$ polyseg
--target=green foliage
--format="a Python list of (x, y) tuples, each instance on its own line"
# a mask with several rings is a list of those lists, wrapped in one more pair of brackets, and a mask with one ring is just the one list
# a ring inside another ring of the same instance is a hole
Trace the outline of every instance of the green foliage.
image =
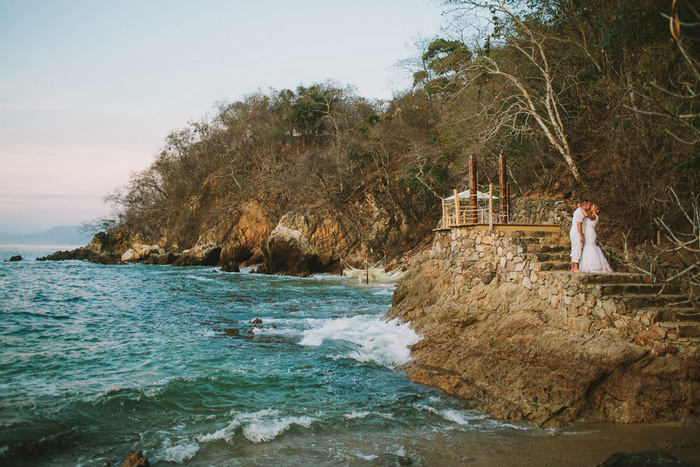
[(429, 44), (421, 58), (424, 64), (425, 69), (413, 73), (414, 85), (423, 85), (425, 92), (429, 95), (454, 91), (458, 84), (453, 82), (453, 78), (458, 74), (463, 66), (471, 60), (472, 53), (466, 45), (460, 41), (437, 38)]

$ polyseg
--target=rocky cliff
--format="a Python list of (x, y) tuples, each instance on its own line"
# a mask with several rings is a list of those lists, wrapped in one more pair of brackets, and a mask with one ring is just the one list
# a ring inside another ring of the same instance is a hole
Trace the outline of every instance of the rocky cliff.
[[(281, 213), (259, 201), (249, 200), (232, 209), (225, 215), (214, 217), (208, 222), (195, 226), (186, 223), (175, 226), (162, 234), (156, 243), (149, 242), (125, 225), (106, 233), (98, 233), (89, 245), (72, 251), (58, 252), (41, 259), (46, 260), (78, 259), (108, 264), (131, 262), (185, 266), (203, 265), (235, 268), (238, 264), (259, 265), (258, 272), (304, 276), (316, 272), (341, 273), (343, 261), (360, 266), (366, 253), (376, 260), (387, 254), (396, 264), (403, 253), (421, 239), (425, 230), (417, 220), (413, 220), (389, 197), (379, 198), (366, 192), (361, 200), (339, 207), (327, 202), (299, 206)], [(196, 241), (183, 244), (184, 229), (197, 231)]]
[(698, 320), (697, 311), (684, 307), (676, 290), (655, 289), (636, 274), (576, 275), (567, 272), (566, 238), (561, 232), (489, 231), (460, 228), (436, 232), (432, 247), (414, 260), (411, 268), (397, 286), (389, 315), (410, 323), (424, 338), (412, 348), (414, 362), (405, 368), (410, 379), (442, 388), (446, 392), (472, 401), (473, 405), (499, 418), (524, 419), (548, 426), (573, 421), (604, 421), (627, 422), (672, 421), (698, 422), (700, 415), (700, 326), (687, 320)]

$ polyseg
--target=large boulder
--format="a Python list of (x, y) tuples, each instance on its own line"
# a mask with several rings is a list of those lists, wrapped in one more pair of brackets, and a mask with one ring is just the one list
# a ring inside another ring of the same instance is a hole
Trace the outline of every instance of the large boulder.
[(121, 255), (121, 262), (132, 262), (145, 261), (152, 256), (164, 255), (165, 253), (164, 249), (158, 245), (152, 245), (136, 244)]
[(339, 273), (342, 269), (341, 260), (360, 262), (359, 251), (365, 248), (360, 236), (353, 224), (345, 215), (326, 206), (316, 206), (297, 212), (290, 212), (284, 215), (270, 235), (260, 243), (264, 261), (262, 269), (269, 273), (278, 273), (296, 275), (304, 275), (315, 272), (326, 272)]
[(131, 452), (122, 463), (122, 467), (150, 467), (150, 464), (148, 460), (143, 454), (143, 452), (139, 450), (140, 451)]
[(198, 245), (193, 248), (183, 251), (181, 255), (172, 263), (175, 266), (214, 266), (218, 264), (221, 252), (221, 247), (217, 245), (213, 245)]
[(301, 231), (278, 225), (273, 231), (261, 244), (264, 260), (263, 270), (269, 273), (278, 273), (292, 275), (304, 276), (317, 269), (319, 264), (317, 252), (311, 245), (307, 237)]

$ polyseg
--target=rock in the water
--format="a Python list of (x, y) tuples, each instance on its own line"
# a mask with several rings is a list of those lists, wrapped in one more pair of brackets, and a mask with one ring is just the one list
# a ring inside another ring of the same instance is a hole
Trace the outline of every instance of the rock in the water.
[(372, 461), (372, 464), (383, 467), (398, 467), (412, 465), (413, 463), (412, 459), (408, 457), (394, 454), (384, 454), (379, 456)]
[(118, 262), (115, 256), (106, 253), (102, 253), (90, 256), (89, 261), (99, 264), (117, 264)]
[(255, 324), (255, 325), (248, 329), (243, 333), (246, 335), (254, 335), (256, 329), (262, 329), (262, 325), (260, 324)]
[(124, 253), (128, 248), (131, 233), (123, 229), (115, 229), (108, 234), (101, 232), (95, 235), (89, 244), (71, 251), (59, 251), (41, 258), (37, 258), (38, 261), (85, 260), (102, 264), (116, 264)]
[(15, 262), (22, 261), (22, 259), (23, 259), (21, 255), (14, 255), (16, 256), (12, 256), (9, 260), (9, 262)]
[(75, 260), (85, 260), (100, 264), (116, 264), (118, 261), (117, 257), (107, 252), (96, 253), (84, 247), (82, 247), (75, 250), (69, 251), (58, 251), (45, 257), (37, 258), (37, 261), (52, 261)]
[(240, 267), (238, 262), (234, 261), (229, 261), (224, 264), (222, 264), (222, 271), (227, 272), (240, 272)]
[(671, 467), (692, 467), (692, 464), (684, 462), (675, 458), (663, 451), (659, 450), (648, 450), (635, 453), (614, 453), (598, 467), (626, 467), (647, 466), (662, 467), (666, 466)]
[(179, 257), (172, 253), (166, 253), (164, 254), (155, 256), (155, 264), (162, 265), (166, 265), (173, 264), (177, 259)]
[(141, 450), (134, 452), (130, 453), (122, 463), (122, 467), (150, 467), (150, 464), (147, 458), (143, 454)]

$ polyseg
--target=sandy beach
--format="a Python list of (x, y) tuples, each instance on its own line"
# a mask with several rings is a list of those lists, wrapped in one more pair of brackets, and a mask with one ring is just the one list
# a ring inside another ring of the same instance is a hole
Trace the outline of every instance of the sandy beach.
[(595, 466), (601, 464), (611, 455), (618, 452), (635, 452), (660, 449), (680, 460), (696, 465), (700, 465), (700, 427), (683, 426), (679, 424), (637, 424), (633, 425), (613, 424), (577, 424), (569, 428), (560, 430), (553, 430), (551, 435), (524, 439), (471, 439), (453, 450), (446, 449), (438, 453), (421, 453), (426, 465), (456, 466), (461, 465), (486, 466)]

